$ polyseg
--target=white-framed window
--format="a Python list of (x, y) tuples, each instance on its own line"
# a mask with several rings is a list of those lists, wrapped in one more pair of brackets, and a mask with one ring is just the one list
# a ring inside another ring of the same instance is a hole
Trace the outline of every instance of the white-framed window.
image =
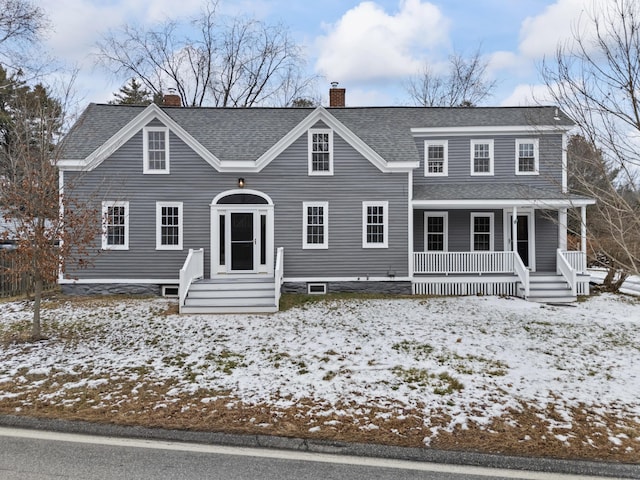
[(333, 131), (329, 129), (310, 129), (308, 133), (308, 150), (309, 154), (308, 163), (308, 175), (333, 175)]
[(425, 167), (424, 176), (448, 176), (448, 140), (425, 140)]
[(183, 202), (156, 202), (156, 250), (182, 250), (183, 246)]
[(143, 127), (143, 153), (144, 159), (143, 174), (166, 174), (170, 173), (169, 142), (169, 129), (165, 127)]
[(328, 249), (328, 202), (303, 202), (303, 249)]
[(539, 144), (538, 139), (516, 139), (515, 146), (515, 171), (516, 175), (539, 175)]
[(448, 251), (448, 212), (425, 212), (424, 217), (424, 235), (425, 251), (440, 251), (444, 252)]
[(362, 202), (363, 230), (363, 248), (388, 248), (388, 201), (370, 202)]
[(494, 175), (494, 142), (492, 138), (487, 140), (483, 139), (484, 140), (471, 140), (470, 148), (471, 158), (471, 175)]
[(471, 243), (470, 245), (471, 251), (494, 251), (494, 213), (473, 213), (472, 211), (470, 228), (471, 234)]
[(102, 250), (128, 250), (129, 246), (129, 201), (102, 201)]

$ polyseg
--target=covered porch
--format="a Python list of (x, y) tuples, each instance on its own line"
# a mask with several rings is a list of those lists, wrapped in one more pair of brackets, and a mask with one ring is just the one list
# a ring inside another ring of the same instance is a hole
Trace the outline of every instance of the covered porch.
[[(413, 293), (433, 295), (474, 295), (478, 294), (518, 296), (531, 300), (558, 302), (575, 301), (577, 295), (589, 295), (589, 279), (586, 262), (586, 206), (594, 201), (590, 199), (560, 194), (528, 186), (501, 185), (481, 186), (471, 185), (426, 187), (417, 188), (412, 202), (413, 242), (410, 263)], [(582, 220), (580, 251), (567, 251), (567, 216), (569, 209), (577, 209)], [(446, 198), (445, 192), (455, 192), (456, 198)]]

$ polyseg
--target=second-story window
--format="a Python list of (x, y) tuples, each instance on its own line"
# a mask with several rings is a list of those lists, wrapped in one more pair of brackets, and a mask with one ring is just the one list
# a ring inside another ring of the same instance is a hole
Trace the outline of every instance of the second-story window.
[(429, 140), (425, 142), (425, 176), (447, 176), (448, 172), (448, 143), (446, 140), (438, 141), (433, 141)]
[(471, 175), (493, 175), (493, 140), (471, 140)]
[(538, 139), (516, 139), (516, 174), (521, 175), (537, 175), (539, 172), (538, 147)]
[(147, 127), (143, 129), (143, 148), (144, 162), (143, 173), (148, 174), (160, 174), (169, 173), (169, 132), (167, 128), (163, 127)]
[(328, 129), (311, 129), (309, 132), (308, 143), (309, 147), (309, 162), (308, 171), (309, 175), (333, 175), (333, 132)]

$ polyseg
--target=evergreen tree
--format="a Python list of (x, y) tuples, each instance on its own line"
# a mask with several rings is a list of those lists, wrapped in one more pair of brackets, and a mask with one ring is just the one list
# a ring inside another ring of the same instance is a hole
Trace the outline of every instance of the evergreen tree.
[(114, 93), (114, 99), (108, 102), (111, 104), (138, 105), (149, 105), (153, 100), (151, 92), (145, 89), (143, 84), (139, 82), (134, 78), (131, 78), (128, 84), (123, 85), (118, 92)]

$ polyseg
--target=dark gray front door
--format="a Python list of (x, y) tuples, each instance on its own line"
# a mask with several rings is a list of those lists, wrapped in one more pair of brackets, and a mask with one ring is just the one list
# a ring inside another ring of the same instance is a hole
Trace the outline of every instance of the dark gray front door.
[(528, 216), (524, 215), (517, 215), (517, 240), (516, 249), (526, 267), (530, 267), (529, 250), (529, 235)]

